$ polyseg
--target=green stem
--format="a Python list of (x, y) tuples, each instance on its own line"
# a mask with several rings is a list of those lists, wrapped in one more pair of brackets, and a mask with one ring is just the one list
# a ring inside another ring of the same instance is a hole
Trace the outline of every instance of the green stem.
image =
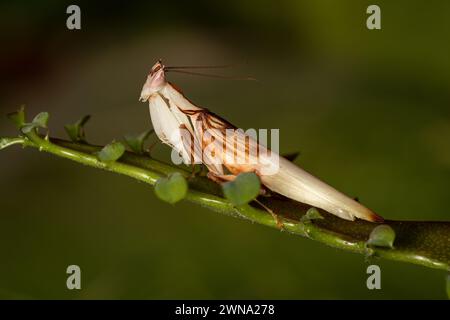
[(21, 137), (18, 137), (14, 138), (1, 138), (0, 141), (0, 150), (16, 144), (25, 144), (25, 139)]
[[(275, 196), (259, 199), (279, 215), (283, 223), (285, 230), (293, 234), (299, 235), (346, 251), (416, 264), (428, 267), (450, 271), (450, 222), (385, 221), (396, 231), (396, 240), (394, 249), (373, 248), (367, 249), (365, 243), (371, 231), (377, 225), (361, 220), (353, 222), (343, 220), (321, 211), (324, 218), (303, 223), (300, 219), (310, 207), (305, 205), (282, 197)], [(7, 138), (0, 139), (0, 149), (18, 144), (35, 148), (86, 165), (125, 175), (152, 185), (161, 177), (173, 172), (181, 172), (187, 179), (190, 174), (187, 170), (167, 164), (143, 155), (127, 152), (117, 161), (106, 163), (99, 160), (94, 153), (103, 147), (55, 139), (46, 139), (32, 131), (23, 137)], [(203, 177), (197, 177), (189, 180), (190, 188), (186, 198), (187, 200), (217, 212), (246, 219), (270, 227), (277, 228), (276, 223), (270, 214), (255, 205), (247, 205), (235, 207), (221, 196), (220, 188), (214, 183)]]
[(119, 162), (101, 162), (95, 155), (72, 149), (52, 143), (49, 139), (40, 137), (35, 131), (32, 131), (26, 135), (27, 139), (25, 145), (36, 147), (41, 151), (43, 151), (80, 163), (93, 167), (122, 174), (153, 185), (160, 176), (156, 173), (144, 169)]

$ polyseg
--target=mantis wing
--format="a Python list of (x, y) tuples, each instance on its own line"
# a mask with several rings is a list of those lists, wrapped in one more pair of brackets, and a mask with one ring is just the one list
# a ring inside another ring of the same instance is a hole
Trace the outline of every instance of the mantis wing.
[(195, 126), (197, 122), (197, 116), (207, 110), (196, 106), (189, 101), (180, 91), (176, 89), (168, 82), (164, 89), (160, 93), (164, 100), (169, 104), (170, 110), (174, 117), (179, 121), (180, 125), (190, 133), (190, 142), (187, 144), (188, 138), (186, 132), (183, 138), (184, 148), (190, 156), (191, 161), (199, 161), (205, 164), (211, 172), (217, 175), (223, 175), (223, 171), (222, 164), (215, 161), (208, 155), (202, 151), (204, 143), (201, 138), (202, 136), (196, 131)]
[[(384, 221), (381, 217), (359, 203), (282, 157), (259, 144), (251, 137), (247, 135), (241, 130), (234, 130), (232, 134), (224, 134), (229, 127), (228, 123), (205, 110), (201, 116), (197, 116), (196, 120), (201, 124), (201, 128), (213, 128), (212, 132), (216, 146), (233, 146), (224, 148), (222, 158), (226, 167), (234, 174), (253, 171), (260, 177), (262, 184), (271, 190), (294, 200), (322, 209), (347, 220), (353, 220), (357, 217), (369, 221)], [(237, 154), (239, 159), (245, 159), (244, 163), (235, 160)], [(194, 127), (199, 134), (200, 124)]]
[[(169, 102), (174, 105), (172, 112), (179, 115), (174, 116), (180, 121), (187, 125), (197, 142), (201, 143), (202, 159), (209, 169), (218, 175), (223, 174), (222, 164), (234, 175), (244, 172), (255, 172), (260, 177), (262, 184), (271, 190), (297, 201), (325, 210), (344, 219), (353, 220), (357, 217), (369, 221), (383, 221), (380, 217), (364, 206), (315, 177), (299, 167), (261, 145), (241, 130), (233, 130), (233, 134), (228, 129), (237, 129), (225, 120), (207, 110), (196, 106), (192, 103), (180, 92), (168, 83), (163, 92)], [(209, 148), (213, 152), (205, 152), (205, 148)], [(205, 136), (205, 131), (210, 134)], [(217, 160), (222, 160), (219, 164)]]

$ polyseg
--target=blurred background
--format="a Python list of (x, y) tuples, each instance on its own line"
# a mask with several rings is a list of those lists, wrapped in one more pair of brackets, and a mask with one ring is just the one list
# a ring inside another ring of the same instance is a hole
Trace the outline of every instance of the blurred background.
[[(258, 82), (219, 80), (176, 74), (168, 75), (191, 99), (242, 128), (280, 128), (281, 153), (300, 151), (299, 165), (367, 205), (388, 219), (450, 220), (450, 151), (450, 1), (375, 1), (381, 8), (382, 31), (366, 29), (366, 9), (372, 1), (196, 1), (76, 2), (81, 8), (81, 31), (66, 29), (66, 8), (72, 1), (42, 1), (3, 1), (0, 7), (1, 50), (0, 55), (0, 113), (6, 114), (25, 104), (29, 118), (41, 111), (50, 111), (50, 135), (65, 138), (63, 124), (72, 123), (87, 113), (93, 116), (86, 128), (89, 142), (103, 145), (128, 133), (138, 133), (151, 127), (147, 104), (138, 102), (139, 93), (149, 69), (159, 57), (168, 65), (233, 65), (219, 73), (258, 78)], [(365, 258), (282, 232), (217, 214), (186, 202), (171, 206), (158, 200), (148, 186), (125, 177), (89, 168), (31, 149), (12, 147), (0, 152), (0, 298), (165, 299), (349, 299), (422, 299), (445, 298), (444, 272), (390, 261), (377, 261), (382, 270), (382, 290), (368, 291)], [(66, 267), (72, 263), (82, 267), (82, 291), (66, 289)], [(1, 136), (18, 134), (3, 115), (0, 121)], [(168, 160), (170, 149), (160, 144), (153, 150), (156, 157)]]

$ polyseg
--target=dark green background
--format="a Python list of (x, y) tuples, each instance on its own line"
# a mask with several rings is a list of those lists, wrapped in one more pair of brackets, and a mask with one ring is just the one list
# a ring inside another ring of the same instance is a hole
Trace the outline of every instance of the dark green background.
[[(93, 117), (87, 128), (88, 141), (103, 145), (128, 133), (138, 133), (151, 126), (147, 105), (137, 101), (149, 67), (160, 57), (169, 65), (232, 64), (223, 74), (257, 77), (258, 82), (227, 81), (171, 74), (169, 79), (177, 83), (192, 100), (244, 128), (280, 128), (281, 152), (302, 151), (297, 163), (344, 192), (359, 197), (363, 203), (388, 219), (448, 220), (450, 176), (450, 1), (376, 1), (382, 11), (382, 31), (368, 31), (365, 26), (367, 1), (308, 1), (157, 1), (136, 2), (125, 5), (78, 2), (82, 11), (82, 31), (68, 31), (65, 26), (67, 1), (12, 1), (0, 4), (1, 55), (0, 110), (3, 115), (25, 102), (30, 117), (40, 111), (50, 111), (50, 135), (64, 136), (63, 125), (90, 113)], [(343, 252), (272, 229), (216, 214), (186, 202), (171, 206), (156, 199), (150, 187), (129, 179), (72, 163), (34, 150), (15, 147), (0, 152), (0, 197), (0, 298), (256, 298), (308, 299), (312, 298), (413, 299), (445, 298), (444, 272), (381, 260), (382, 290), (370, 292), (366, 287), (366, 263), (363, 257)], [(65, 268), (72, 263), (82, 268), (82, 291), (67, 291)], [(17, 134), (4, 117), (0, 122), (1, 135)], [(160, 145), (154, 151), (159, 158), (168, 159), (169, 149)]]

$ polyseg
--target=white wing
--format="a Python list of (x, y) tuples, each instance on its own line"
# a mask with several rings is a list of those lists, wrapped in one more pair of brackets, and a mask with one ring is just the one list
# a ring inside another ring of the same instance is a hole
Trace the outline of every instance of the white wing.
[[(265, 147), (260, 145), (250, 137), (239, 130), (235, 130), (233, 135), (229, 136), (217, 131), (212, 131), (215, 137), (215, 143), (222, 145), (230, 145), (235, 147), (224, 151), (223, 159), (227, 167), (235, 167), (240, 172), (251, 171), (255, 171), (259, 176), (263, 185), (271, 190), (297, 201), (322, 209), (342, 218), (348, 220), (353, 220), (357, 217), (369, 221), (382, 221), (382, 218), (356, 201), (320, 180), (294, 164), (275, 153), (268, 151)], [(200, 119), (205, 127), (209, 128), (213, 127), (224, 130), (228, 128), (229, 124), (212, 114), (208, 113), (196, 118)], [(239, 160), (235, 157), (236, 154), (247, 161), (246, 164), (229, 162), (229, 159)], [(194, 127), (198, 133), (200, 125)], [(255, 153), (254, 145), (258, 146)]]
[(342, 218), (348, 220), (354, 220), (355, 217), (370, 221), (382, 221), (382, 218), (369, 209), (315, 177), (286, 159), (279, 157), (279, 172), (273, 175), (261, 176), (262, 183), (272, 190), (285, 196), (303, 203), (322, 209)]

